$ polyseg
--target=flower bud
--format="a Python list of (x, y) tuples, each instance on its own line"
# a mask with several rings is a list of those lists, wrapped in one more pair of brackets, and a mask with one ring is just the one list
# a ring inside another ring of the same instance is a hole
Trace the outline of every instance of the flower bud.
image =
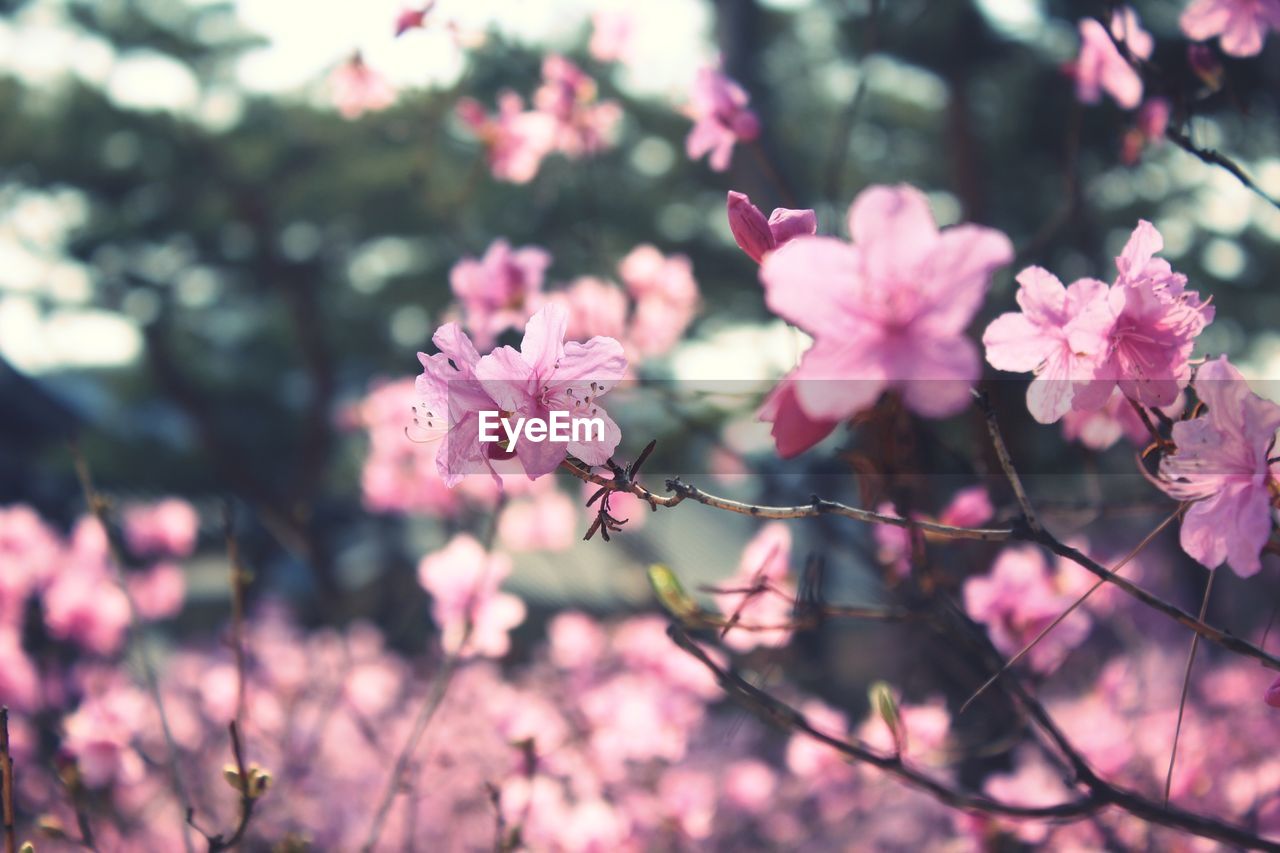
[(905, 748), (906, 742), (906, 729), (899, 713), (897, 703), (891, 688), (886, 682), (879, 681), (872, 683), (869, 689), (869, 697), (870, 703), (889, 729), (893, 738), (895, 749), (895, 754), (901, 755)]
[(801, 236), (813, 236), (817, 230), (816, 212), (811, 209), (796, 209), (776, 208), (767, 221), (774, 241), (774, 248), (778, 248), (792, 239)]
[(727, 212), (730, 229), (738, 246), (757, 263), (761, 263), (765, 254), (776, 247), (770, 224), (761, 211), (753, 205), (745, 194), (730, 190), (727, 202)]
[(1200, 80), (1212, 91), (1216, 92), (1222, 88), (1224, 79), (1224, 70), (1220, 60), (1211, 48), (1204, 44), (1191, 44), (1188, 48), (1187, 56), (1190, 67)]
[(659, 564), (650, 565), (648, 574), (651, 585), (659, 601), (666, 610), (681, 621), (689, 622), (698, 620), (702, 615), (702, 611), (698, 604), (685, 590), (673, 571), (669, 567)]

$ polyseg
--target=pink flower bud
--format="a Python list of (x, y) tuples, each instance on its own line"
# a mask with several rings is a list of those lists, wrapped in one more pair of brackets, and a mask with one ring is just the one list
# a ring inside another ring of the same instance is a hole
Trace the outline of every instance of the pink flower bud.
[(775, 243), (769, 222), (760, 210), (751, 203), (747, 195), (734, 191), (729, 191), (727, 203), (727, 212), (730, 229), (738, 246), (757, 263), (761, 263), (765, 254), (775, 248)]
[(776, 249), (795, 237), (816, 235), (817, 224), (815, 211), (810, 209), (796, 209), (776, 208), (770, 216), (768, 222)]
[(1224, 72), (1221, 62), (1212, 49), (1204, 44), (1193, 44), (1188, 47), (1187, 53), (1189, 65), (1200, 80), (1212, 91), (1216, 91), (1222, 88)]

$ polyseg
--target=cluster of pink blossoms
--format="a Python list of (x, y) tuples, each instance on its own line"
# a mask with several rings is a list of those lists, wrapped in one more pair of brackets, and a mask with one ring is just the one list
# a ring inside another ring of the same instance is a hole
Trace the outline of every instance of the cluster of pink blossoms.
[(1118, 276), (1111, 286), (1097, 279), (1081, 279), (1067, 287), (1041, 267), (1029, 267), (1017, 275), (1019, 312), (1006, 313), (993, 321), (982, 335), (988, 362), (999, 370), (1035, 373), (1027, 396), (1029, 410), (1040, 423), (1054, 423), (1071, 411), (1093, 411), (1107, 406), (1116, 388), (1133, 402), (1155, 408), (1171, 406), (1191, 378), (1190, 358), (1196, 339), (1213, 318), (1214, 310), (1196, 291), (1186, 289), (1186, 276), (1173, 272), (1167, 262), (1154, 256), (1164, 246), (1161, 236), (1150, 223), (1141, 220), (1116, 262)]
[(481, 104), (470, 98), (459, 99), (457, 115), (485, 146), (490, 169), (495, 178), (513, 183), (526, 183), (535, 177), (545, 157), (557, 152), (572, 160), (591, 155), (612, 146), (623, 113), (616, 102), (598, 99), (596, 82), (571, 61), (561, 56), (551, 54), (543, 62), (541, 84), (533, 96), (533, 109), (527, 109), (520, 95), (510, 91), (499, 93), (497, 114), (489, 115)]

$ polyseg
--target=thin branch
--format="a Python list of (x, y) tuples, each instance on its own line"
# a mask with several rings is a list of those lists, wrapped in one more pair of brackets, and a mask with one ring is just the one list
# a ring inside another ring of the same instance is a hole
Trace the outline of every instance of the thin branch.
[[(1088, 790), (1074, 799), (1051, 805), (1034, 807), (1020, 806), (978, 794), (950, 787), (903, 761), (900, 756), (880, 754), (861, 743), (838, 738), (814, 728), (799, 711), (749, 683), (730, 670), (720, 666), (678, 625), (673, 624), (667, 631), (675, 644), (706, 667), (729, 696), (767, 721), (787, 731), (803, 734), (836, 750), (849, 758), (879, 768), (949, 807), (1010, 817), (1070, 821), (1092, 816), (1109, 806), (1114, 806), (1148, 822), (1174, 828), (1199, 836), (1250, 849), (1280, 850), (1280, 846), (1242, 828), (1213, 818), (1158, 804), (1133, 791), (1106, 782), (1087, 770), (1078, 781)], [(1070, 755), (1079, 756), (1059, 732), (1060, 741)]]
[(666, 487), (675, 494), (658, 495), (637, 482), (616, 482), (587, 470), (567, 460), (562, 467), (574, 476), (608, 490), (628, 492), (648, 502), (654, 507), (673, 507), (688, 499), (713, 508), (763, 519), (793, 519), (837, 515), (863, 522), (907, 528), (912, 526), (938, 537), (992, 542), (1024, 541), (1038, 544), (1059, 556), (1074, 562), (1099, 577), (1112, 583), (1143, 604), (1231, 652), (1255, 659), (1271, 669), (1280, 671), (1280, 659), (1249, 642), (1210, 625), (1109, 570), (1079, 551), (1064, 543), (1042, 528), (1036, 532), (1026, 523), (1010, 528), (966, 528), (881, 514), (816, 497), (808, 504), (797, 506), (772, 506), (752, 504), (712, 495), (678, 479), (667, 480)]
[(984, 392), (974, 390), (973, 395), (986, 420), (989, 434), (1000, 465), (1014, 492), (1027, 524), (1034, 533), (1044, 532), (1013, 463), (988, 397)]
[[(1193, 634), (1183, 678), (1173, 740), (1163, 793), (1164, 803), (1167, 807), (1169, 802), (1180, 734), (1184, 715), (1186, 701), (1190, 685), (1192, 671), (1201, 638), (1199, 634)], [(1218, 572), (1210, 570), (1202, 600), (1199, 619), (1203, 621), (1206, 615), (1215, 578)]]
[[(75, 468), (88, 509), (101, 525), (108, 546), (116, 582), (128, 605), (131, 631), (137, 640), (136, 646), (146, 688), (157, 713), (166, 747), (168, 768), (173, 779), (175, 793), (185, 815), (190, 814), (193, 806), (179, 769), (179, 752), (169, 721), (155, 668), (146, 641), (144, 628), (132, 595), (122, 574), (123, 558), (110, 531), (107, 501), (96, 492), (87, 461), (74, 441), (71, 445)], [(185, 850), (189, 853), (194, 851), (191, 839), (184, 827), (182, 834)]]
[(0, 708), (0, 800), (2, 798), (5, 853), (16, 853), (17, 842), (16, 835), (16, 822), (14, 806), (14, 782), (13, 767), (10, 749), (8, 721), (10, 711), (6, 705)]
[(1230, 158), (1216, 150), (1197, 146), (1188, 135), (1171, 124), (1166, 130), (1166, 137), (1183, 150), (1207, 164), (1222, 168), (1232, 175), (1244, 186), (1253, 192), (1272, 206), (1280, 210), (1280, 200), (1275, 199), (1260, 187), (1244, 169)]
[(224, 527), (229, 569), (229, 583), (231, 595), (231, 642), (237, 677), (237, 693), (235, 721), (238, 727), (244, 727), (247, 704), (247, 656), (245, 644), (245, 605), (248, 576), (241, 559), (238, 539), (235, 534), (231, 507), (229, 501), (224, 507)]
[[(1107, 578), (1100, 578), (1083, 594), (1061, 613), (1011, 658), (961, 705), (957, 715), (961, 714), (1005, 673), (1026, 655), (1046, 636), (1090, 597), (1098, 589), (1107, 582)], [(1181, 516), (1188, 504), (1183, 504), (1156, 527), (1132, 550), (1109, 571), (1115, 575), (1133, 559), (1161, 532), (1176, 519)]]

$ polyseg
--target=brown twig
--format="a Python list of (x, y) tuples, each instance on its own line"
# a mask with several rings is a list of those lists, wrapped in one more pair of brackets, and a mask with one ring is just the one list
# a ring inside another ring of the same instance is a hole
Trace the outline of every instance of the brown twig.
[[(1271, 669), (1280, 671), (1280, 659), (1249, 642), (1212, 626), (1111, 571), (1041, 528), (1038, 532), (1026, 524), (1008, 528), (966, 528), (881, 514), (816, 497), (808, 504), (796, 506), (773, 506), (752, 504), (712, 495), (678, 479), (667, 480), (666, 487), (675, 494), (660, 496), (637, 482), (617, 482), (589, 471), (572, 462), (566, 462), (561, 466), (574, 476), (612, 491), (625, 491), (645, 500), (655, 507), (673, 507), (688, 499), (713, 508), (762, 519), (793, 519), (832, 515), (847, 517), (862, 522), (904, 527), (914, 526), (923, 531), (944, 538), (975, 540), (991, 542), (1023, 541), (1036, 543), (1059, 556), (1076, 563), (1100, 578), (1112, 583), (1143, 604), (1231, 652), (1254, 659)], [(1017, 476), (1011, 462), (1005, 474), (1011, 471)], [(998, 437), (999, 427), (989, 420)]]
[[(175, 793), (185, 816), (192, 811), (192, 804), (179, 769), (179, 752), (169, 721), (155, 668), (146, 642), (144, 628), (131, 593), (122, 574), (123, 557), (110, 531), (107, 501), (96, 492), (87, 461), (76, 443), (72, 442), (71, 450), (77, 475), (88, 510), (101, 525), (109, 550), (115, 580), (128, 605), (131, 632), (137, 641), (136, 646), (147, 692), (156, 710), (166, 747), (168, 768), (172, 777)], [(190, 837), (184, 829), (182, 833), (185, 850), (190, 853), (194, 850)]]
[[(1098, 589), (1107, 582), (1107, 578), (1100, 578), (1083, 594), (1046, 626), (1028, 643), (1015, 654), (962, 704), (956, 715), (963, 714), (971, 704), (996, 682), (1005, 673), (1028, 653), (1046, 636), (1079, 607)], [(1188, 504), (1183, 504), (1156, 527), (1133, 549), (1110, 570), (1112, 575), (1116, 574), (1131, 561), (1161, 532), (1173, 521), (1182, 515)]]
[(224, 507), (224, 527), (229, 569), (229, 583), (231, 596), (231, 642), (237, 677), (237, 693), (235, 721), (239, 727), (244, 727), (247, 704), (247, 655), (245, 645), (245, 604), (248, 576), (241, 559), (238, 539), (235, 535), (231, 507), (228, 502)]
[(973, 390), (973, 396), (983, 414), (987, 424), (989, 435), (999, 463), (1014, 493), (1028, 527), (1035, 533), (1044, 532), (1014, 465), (988, 397), (984, 392)]
[(803, 734), (832, 748), (851, 759), (879, 768), (952, 808), (1018, 818), (1070, 821), (1092, 816), (1109, 806), (1114, 806), (1146, 821), (1249, 849), (1280, 850), (1280, 846), (1237, 826), (1180, 809), (1160, 805), (1133, 791), (1113, 785), (1093, 774), (1064, 736), (1054, 728), (1055, 741), (1082, 770), (1077, 781), (1087, 790), (1075, 798), (1051, 805), (1031, 807), (1014, 805), (997, 799), (951, 787), (903, 761), (902, 756), (882, 754), (859, 742), (838, 738), (814, 728), (800, 712), (719, 665), (677, 624), (667, 630), (676, 645), (706, 667), (729, 696), (764, 719), (787, 731)]
[[(1199, 634), (1193, 634), (1182, 683), (1174, 734), (1163, 792), (1164, 803), (1167, 807), (1169, 802), (1180, 734), (1193, 667), (1201, 638)], [(1218, 572), (1210, 569), (1203, 596), (1199, 617), (1202, 622), (1206, 615), (1215, 578)]]
[(14, 781), (13, 767), (10, 749), (8, 721), (10, 711), (6, 705), (0, 708), (0, 799), (2, 799), (5, 853), (16, 853), (16, 823), (14, 803)]

